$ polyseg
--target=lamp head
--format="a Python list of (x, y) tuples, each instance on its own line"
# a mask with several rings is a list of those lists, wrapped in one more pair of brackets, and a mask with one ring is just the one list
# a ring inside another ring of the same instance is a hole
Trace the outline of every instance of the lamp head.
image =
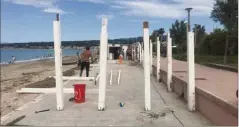
[(187, 10), (189, 12), (194, 8), (187, 8), (184, 10)]

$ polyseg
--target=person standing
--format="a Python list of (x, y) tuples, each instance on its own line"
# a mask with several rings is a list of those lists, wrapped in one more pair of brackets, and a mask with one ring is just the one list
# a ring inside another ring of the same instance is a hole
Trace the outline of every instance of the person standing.
[(15, 63), (16, 58), (14, 57), (16, 56), (12, 56), (12, 63)]
[(82, 54), (81, 55), (81, 60), (82, 58), (81, 66), (80, 75), (81, 77), (84, 69), (85, 67), (86, 69), (86, 77), (89, 77), (89, 73), (90, 61), (89, 60), (91, 56), (90, 48), (88, 47), (87, 46), (85, 52), (84, 50)]

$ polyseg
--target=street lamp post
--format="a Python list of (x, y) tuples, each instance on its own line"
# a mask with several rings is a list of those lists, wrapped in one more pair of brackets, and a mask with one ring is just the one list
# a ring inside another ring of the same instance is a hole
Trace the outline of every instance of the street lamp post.
[(190, 28), (190, 11), (194, 8), (187, 8), (184, 10), (187, 10), (188, 14), (188, 22), (187, 23), (188, 31), (189, 33), (191, 29)]
[(188, 29), (187, 34), (187, 59), (188, 69), (188, 73), (187, 77), (188, 75), (187, 84), (188, 82), (187, 88), (188, 108), (190, 111), (194, 111), (195, 109), (195, 58), (194, 53), (195, 55), (194, 50), (194, 34), (193, 32), (189, 32), (191, 31), (190, 26), (190, 11), (193, 9), (191, 8), (187, 8), (184, 10), (187, 10), (188, 14), (187, 31)]

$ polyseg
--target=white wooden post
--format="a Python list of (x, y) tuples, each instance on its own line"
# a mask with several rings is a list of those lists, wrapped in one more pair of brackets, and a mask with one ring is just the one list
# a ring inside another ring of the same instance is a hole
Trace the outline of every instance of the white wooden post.
[(59, 19), (59, 14), (57, 14), (57, 20), (55, 21), (53, 21), (53, 25), (54, 33), (53, 31), (54, 39), (54, 45), (55, 61), (55, 67), (56, 83), (56, 100), (57, 104), (56, 107), (58, 111), (60, 111), (64, 109), (64, 105), (63, 92), (63, 81), (62, 74), (63, 76), (62, 67), (62, 58), (61, 41), (61, 27)]
[(112, 81), (113, 75), (112, 69), (110, 72), (110, 85), (112, 85)]
[(172, 90), (171, 88), (172, 76), (172, 39), (170, 37), (170, 33), (168, 33), (167, 38), (167, 66), (168, 64), (167, 69), (167, 87), (169, 92), (173, 91)]
[(188, 109), (191, 111), (195, 111), (195, 68), (194, 51), (194, 33), (192, 32), (188, 32), (187, 43), (187, 54), (188, 70), (188, 88), (187, 86), (188, 93), (187, 91), (188, 95)]
[(104, 56), (107, 56), (108, 40), (107, 25), (107, 21), (109, 21), (105, 18), (103, 18), (102, 21), (102, 26), (100, 42), (100, 71), (99, 88), (99, 97), (98, 106), (98, 110), (103, 111), (105, 108), (105, 104), (106, 88), (106, 79), (107, 63), (107, 58)]
[(160, 44), (159, 37), (157, 37), (157, 80), (160, 81), (160, 56), (161, 58), (160, 49)]
[(153, 67), (152, 69), (153, 61), (153, 45), (151, 39), (150, 40), (150, 73), (152, 76), (153, 72)]
[(142, 58), (141, 56), (142, 60), (142, 64), (143, 66), (142, 67), (144, 68), (144, 58), (145, 60), (144, 55), (144, 50), (142, 48)]
[(138, 47), (139, 57), (140, 65), (142, 62), (142, 48), (140, 43), (138, 42), (137, 41)]
[(144, 37), (144, 70), (145, 86), (145, 109), (146, 111), (151, 110), (151, 92), (150, 85), (151, 87), (150, 76), (150, 55), (149, 48), (150, 50), (149, 45), (149, 27), (148, 27), (149, 25), (147, 21), (145, 21), (144, 23), (143, 21)]
[(140, 51), (138, 43), (136, 43), (137, 51), (137, 62), (140, 61)]
[(133, 45), (131, 45), (131, 52), (132, 56), (131, 54), (132, 62), (134, 58), (133, 59), (134, 56)]
[(121, 74), (121, 70), (119, 70), (118, 73), (118, 86), (120, 84)]
[(134, 51), (133, 49), (134, 57), (134, 62), (137, 58), (136, 52), (136, 48), (135, 45), (133, 45), (134, 49), (133, 47)]
[(137, 46), (133, 45), (134, 49), (134, 61), (138, 60), (137, 59), (136, 48), (136, 47)]

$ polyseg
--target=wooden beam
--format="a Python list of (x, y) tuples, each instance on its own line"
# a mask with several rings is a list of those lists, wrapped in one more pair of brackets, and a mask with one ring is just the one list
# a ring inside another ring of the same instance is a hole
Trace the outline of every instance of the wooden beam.
[[(56, 88), (22, 88), (22, 89), (15, 91), (18, 93), (30, 93), (28, 94), (33, 93), (31, 94), (36, 93), (42, 93), (47, 94), (56, 93)], [(74, 93), (74, 88), (64, 88), (63, 91), (63, 93)], [(86, 93), (95, 93), (97, 94), (99, 90), (97, 89), (86, 89)], [(108, 89), (107, 91), (109, 91)]]
[[(95, 77), (86, 77), (72, 76), (63, 76), (63, 80), (74, 80), (87, 81), (94, 81), (95, 79)], [(54, 76), (53, 76), (54, 78), (56, 77)]]

